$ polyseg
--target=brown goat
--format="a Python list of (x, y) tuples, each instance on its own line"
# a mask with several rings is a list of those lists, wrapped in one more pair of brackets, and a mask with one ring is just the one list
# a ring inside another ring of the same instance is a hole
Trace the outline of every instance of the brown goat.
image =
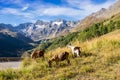
[(69, 65), (70, 61), (68, 57), (69, 57), (69, 53), (67, 52), (62, 52), (64, 53), (57, 54), (52, 57), (48, 62), (49, 67), (51, 67), (53, 61), (57, 62), (56, 63), (57, 65), (59, 61), (63, 61), (66, 60)]
[(33, 51), (31, 55), (31, 58), (35, 58), (34, 59), (39, 57), (43, 57), (44, 59), (44, 52), (46, 51), (42, 50), (35, 50), (37, 51)]

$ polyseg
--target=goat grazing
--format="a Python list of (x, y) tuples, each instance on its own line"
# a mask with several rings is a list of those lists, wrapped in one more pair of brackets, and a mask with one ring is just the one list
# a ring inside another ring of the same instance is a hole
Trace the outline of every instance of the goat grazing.
[(31, 58), (35, 58), (34, 59), (39, 57), (43, 57), (44, 59), (44, 52), (46, 51), (42, 50), (35, 50), (37, 51), (33, 51), (31, 55)]
[(71, 46), (73, 45), (69, 44), (68, 47), (71, 48), (73, 56), (77, 56), (75, 55), (80, 56), (81, 51), (81, 47)]
[(49, 67), (51, 67), (53, 61), (57, 62), (56, 63), (57, 65), (59, 61), (63, 61), (66, 60), (69, 65), (70, 61), (68, 57), (69, 57), (69, 53), (67, 52), (62, 52), (64, 53), (57, 54), (52, 57), (48, 62)]

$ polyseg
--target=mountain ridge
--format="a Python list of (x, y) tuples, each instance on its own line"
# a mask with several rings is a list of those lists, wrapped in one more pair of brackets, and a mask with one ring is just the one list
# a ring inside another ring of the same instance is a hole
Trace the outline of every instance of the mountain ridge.
[(78, 22), (76, 21), (67, 21), (62, 19), (58, 19), (54, 21), (45, 22), (45, 21), (38, 20), (34, 23), (24, 23), (19, 25), (15, 27), (17, 31), (25, 35), (26, 36), (30, 37), (32, 40), (37, 41), (44, 39), (49, 39), (57, 37), (61, 35), (63, 35), (68, 34), (70, 30), (76, 26)]
[(79, 26), (75, 27), (72, 31), (71, 29), (71, 32), (75, 32), (81, 30), (82, 30), (89, 27), (90, 26), (95, 23), (103, 21), (119, 13), (120, 13), (120, 0), (117, 1), (117, 2), (112, 5), (108, 8), (107, 9), (103, 8), (102, 9), (98, 11), (93, 13), (82, 20), (81, 21), (78, 25)]
[(23, 35), (14, 31), (15, 30), (12, 30), (7, 27), (7, 26), (9, 26), (4, 24), (0, 25), (0, 57), (14, 57), (12, 56), (17, 57), (19, 56), (20, 57), (24, 51), (28, 50), (29, 49), (33, 48), (33, 46), (29, 43), (33, 43), (33, 42), (30, 38), (26, 37)]

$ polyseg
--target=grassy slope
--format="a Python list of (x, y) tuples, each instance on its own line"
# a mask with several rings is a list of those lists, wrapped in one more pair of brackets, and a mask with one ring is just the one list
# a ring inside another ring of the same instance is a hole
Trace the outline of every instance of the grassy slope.
[[(80, 41), (84, 41), (83, 42), (87, 40), (89, 40), (96, 37), (97, 36), (101, 36), (105, 34), (115, 30), (120, 29), (120, 14), (117, 14), (108, 19), (98, 23), (94, 24), (93, 24), (87, 28), (85, 30), (72, 33), (69, 34), (65, 36), (60, 36), (56, 38), (52, 39), (42, 43), (37, 47), (34, 49), (46, 49), (48, 51), (52, 49), (58, 48), (59, 47), (63, 47), (70, 43), (71, 41), (75, 41), (76, 39)], [(29, 53), (31, 51), (30, 49)]]
[(18, 70), (12, 70), (10, 69), (6, 71), (1, 71), (0, 74), (0, 79), (3, 80), (11, 79), (12, 80), (16, 79), (19, 80), (57, 80), (64, 80), (69, 79), (74, 80), (78, 79), (83, 80), (120, 80), (120, 42), (120, 30), (115, 30), (117, 31), (112, 32), (98, 38), (95, 38), (89, 41), (82, 43), (78, 41), (73, 42), (74, 45), (81, 46), (82, 48), (82, 52), (81, 57), (77, 58), (72, 58), (70, 54), (70, 56), (71, 65), (67, 65), (65, 61), (61, 62), (61, 63), (58, 67), (58, 65), (56, 66), (53, 62), (53, 66), (52, 68), (48, 68), (47, 64), (47, 60), (54, 54), (66, 51), (70, 52), (71, 55), (72, 54), (70, 49), (66, 47), (62, 48), (58, 48), (54, 50), (48, 52), (45, 56), (46, 56), (46, 60), (37, 59), (36, 61), (29, 59), (24, 60), (23, 63), (23, 65), (25, 66)]

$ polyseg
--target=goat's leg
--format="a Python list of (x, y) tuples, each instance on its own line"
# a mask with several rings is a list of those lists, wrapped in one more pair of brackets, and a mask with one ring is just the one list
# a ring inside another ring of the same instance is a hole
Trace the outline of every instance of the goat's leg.
[(34, 57), (37, 58), (37, 55), (35, 53)]
[(75, 53), (73, 49), (72, 51), (72, 57), (74, 58), (75, 57)]
[(42, 57), (42, 60), (45, 60), (44, 54)]
[(80, 52), (78, 50), (76, 54), (77, 54), (77, 57), (80, 57)]
[(59, 61), (56, 61), (56, 65), (58, 68), (59, 64)]
[(70, 64), (70, 60), (68, 59), (67, 58), (67, 63)]
[(70, 63), (70, 61), (67, 55), (66, 60), (69, 65)]

